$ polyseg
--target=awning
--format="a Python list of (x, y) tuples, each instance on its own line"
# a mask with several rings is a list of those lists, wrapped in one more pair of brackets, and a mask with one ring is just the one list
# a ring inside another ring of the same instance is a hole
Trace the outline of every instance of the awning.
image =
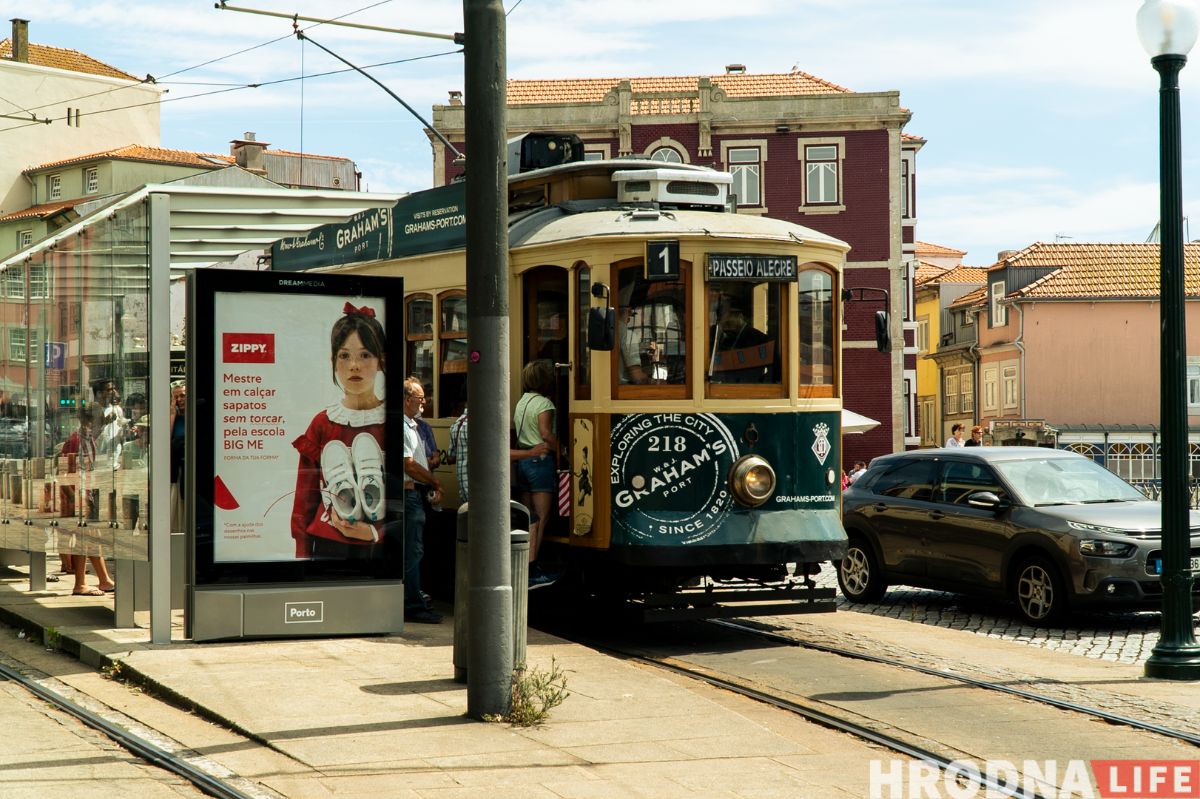
[(879, 421), (864, 416), (847, 409), (843, 409), (841, 413), (842, 429), (842, 435), (864, 433), (880, 425)]

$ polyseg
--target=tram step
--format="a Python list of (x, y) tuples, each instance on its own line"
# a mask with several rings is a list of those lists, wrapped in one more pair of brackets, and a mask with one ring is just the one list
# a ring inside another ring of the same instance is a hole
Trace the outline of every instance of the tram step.
[(641, 598), (639, 604), (651, 607), (676, 606), (683, 602), (690, 602), (700, 604), (738, 602), (736, 603), (771, 601), (800, 602), (805, 603), (825, 600), (833, 601), (837, 593), (834, 588), (751, 589), (719, 587), (710, 590), (696, 589), (670, 593), (648, 594)]

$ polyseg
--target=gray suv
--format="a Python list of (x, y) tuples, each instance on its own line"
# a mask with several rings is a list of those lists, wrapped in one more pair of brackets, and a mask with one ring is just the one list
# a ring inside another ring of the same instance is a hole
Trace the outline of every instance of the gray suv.
[[(877, 458), (843, 496), (844, 525), (849, 538), (848, 554), (838, 567), (838, 582), (845, 597), (852, 602), (876, 602), (892, 583), (1015, 600), (1021, 618), (1039, 625), (1059, 623), (1071, 608), (1158, 608), (1161, 602), (1161, 505), (1093, 461), (1072, 452), (1030, 447), (977, 447), (920, 450)], [(1200, 572), (1200, 513), (1191, 511), (1190, 568)]]

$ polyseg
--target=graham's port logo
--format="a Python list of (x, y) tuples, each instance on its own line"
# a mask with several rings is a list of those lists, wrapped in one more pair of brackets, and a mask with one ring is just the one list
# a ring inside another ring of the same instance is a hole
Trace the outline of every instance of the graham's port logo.
[(735, 438), (724, 424), (713, 414), (657, 413), (614, 417), (610, 470), (614, 523), (617, 529), (640, 542), (661, 545), (690, 544), (702, 541), (717, 531), (733, 504), (727, 481), (730, 469), (739, 454)]

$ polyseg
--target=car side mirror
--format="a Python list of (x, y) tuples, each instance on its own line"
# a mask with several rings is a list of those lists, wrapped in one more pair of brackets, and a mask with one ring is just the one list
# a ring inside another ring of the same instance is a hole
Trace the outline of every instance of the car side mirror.
[(999, 511), (1008, 507), (1009, 503), (990, 491), (979, 491), (971, 494), (967, 497), (967, 504), (972, 507), (988, 510)]

